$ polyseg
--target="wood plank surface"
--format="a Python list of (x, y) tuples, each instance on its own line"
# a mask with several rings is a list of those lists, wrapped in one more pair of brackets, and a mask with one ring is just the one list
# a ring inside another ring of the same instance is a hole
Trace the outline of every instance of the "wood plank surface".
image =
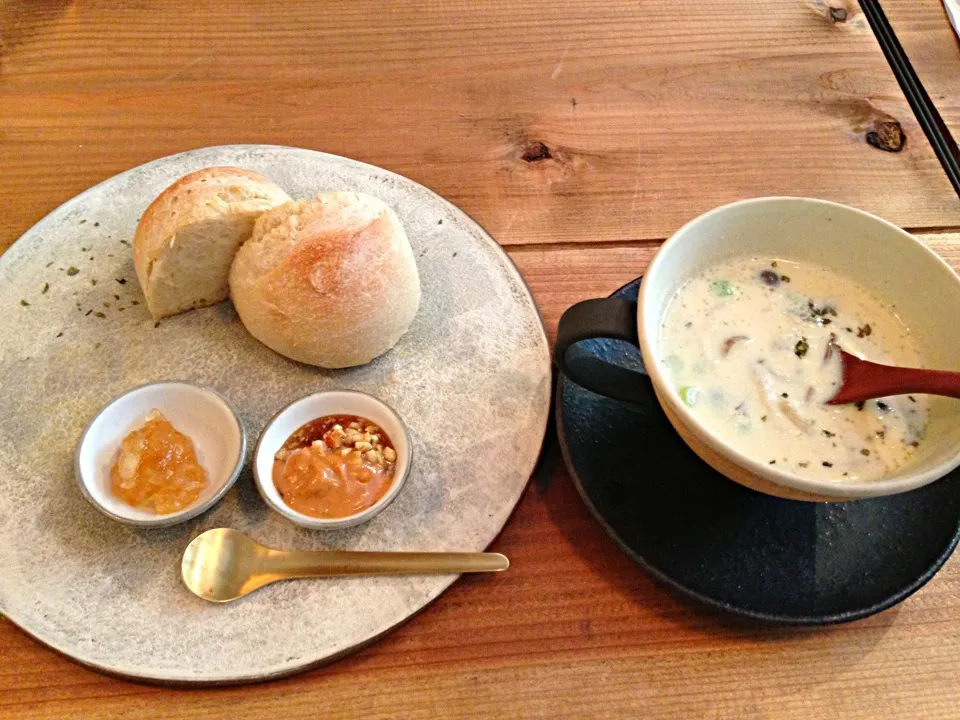
[[(748, 196), (787, 194), (818, 196), (863, 207), (906, 227), (960, 226), (960, 206), (913, 117), (859, 9), (851, 1), (830, 0), (847, 18), (837, 23), (825, 2), (794, 0), (715, 0), (699, 3), (559, 0), (318, 3), (309, 0), (247, 3), (3, 0), (0, 58), (0, 197), (0, 246), (6, 246), (54, 206), (102, 179), (158, 156), (206, 145), (242, 142), (285, 144), (320, 149), (378, 164), (424, 183), (463, 207), (504, 244), (659, 239), (708, 208)], [(939, 0), (887, 0), (888, 10), (947, 122), (960, 127), (960, 53)], [(884, 119), (902, 122), (908, 141), (901, 153), (885, 153), (866, 144), (865, 134)]]
[[(294, 145), (343, 154), (403, 173), (439, 191), (479, 220), (509, 250), (536, 297), (552, 340), (561, 311), (578, 300), (606, 295), (643, 272), (659, 243), (687, 220), (715, 205), (755, 195), (785, 194), (818, 196), (863, 207), (915, 231), (955, 268), (960, 268), (960, 206), (910, 112), (856, 3), (851, 0), (712, 0), (694, 3), (615, 0), (434, 0), (430, 2), (124, 2), (120, 0), (0, 0), (0, 251), (63, 201), (118, 172), (166, 154), (200, 146), (244, 142)], [(739, 621), (677, 598), (635, 568), (593, 521), (561, 466), (531, 485), (494, 548), (510, 556), (513, 568), (502, 576), (465, 578), (411, 622), (350, 659), (289, 679), (256, 686), (202, 690), (160, 688), (104, 677), (55, 654), (0, 617), (0, 718), (481, 718), (935, 718), (960, 718), (960, 559), (954, 557), (927, 586), (896, 608), (851, 625), (816, 629), (775, 628)], [(960, 128), (960, 49), (938, 0), (883, 0), (885, 8), (928, 90), (948, 123)], [(877, 122), (899, 120), (908, 138), (902, 153), (882, 152), (864, 141)]]

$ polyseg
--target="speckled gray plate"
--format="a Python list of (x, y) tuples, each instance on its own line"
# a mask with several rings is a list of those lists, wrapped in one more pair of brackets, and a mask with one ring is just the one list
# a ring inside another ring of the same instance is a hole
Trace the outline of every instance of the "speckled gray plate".
[[(191, 539), (205, 529), (228, 525), (263, 543), (285, 548), (480, 551), (498, 534), (521, 495), (540, 450), (548, 416), (550, 365), (547, 343), (537, 309), (517, 270), (495, 242), (463, 212), (422, 186), (388, 171), (324, 153), (275, 146), (224, 146), (164, 158), (116, 176), (74, 198), (37, 223), (0, 260), (0, 612), (41, 641), (79, 661), (108, 672), (162, 682), (242, 682), (281, 676), (333, 659), (369, 642), (423, 608), (455, 580), (455, 575), (282, 582), (226, 606), (208, 604), (186, 592), (179, 579), (180, 556)], [(368, 366), (344, 371), (325, 371), (288, 361), (247, 335), (229, 303), (154, 323), (147, 313), (133, 269), (129, 242), (141, 212), (164, 187), (185, 173), (210, 165), (233, 165), (261, 171), (297, 198), (323, 190), (350, 189), (379, 196), (398, 211), (418, 259), (424, 299), (413, 326), (394, 349)], [(239, 410), (253, 442), (268, 418), (293, 399), (321, 389), (344, 388), (371, 392), (395, 408), (409, 426), (417, 461), (398, 500), (368, 524), (339, 532), (306, 531), (267, 509), (253, 487), (249, 466), (225, 499), (207, 514), (174, 528), (145, 530), (117, 524), (96, 511), (81, 495), (72, 477), (73, 448), (90, 417), (114, 396), (143, 383), (168, 378), (188, 379), (217, 389)]]

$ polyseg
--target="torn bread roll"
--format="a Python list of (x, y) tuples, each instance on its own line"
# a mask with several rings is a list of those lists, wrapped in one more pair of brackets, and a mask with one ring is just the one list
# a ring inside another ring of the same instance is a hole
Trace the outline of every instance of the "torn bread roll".
[(327, 368), (341, 368), (365, 364), (393, 347), (411, 324), (419, 308), (421, 290), (415, 259), (402, 225), (393, 210), (376, 197), (350, 192), (321, 193), (315, 200), (291, 202), (265, 213), (256, 222), (252, 237), (240, 248), (230, 272), (230, 294), (243, 324), (253, 336), (278, 353), (298, 361)]
[(228, 297), (229, 269), (237, 250), (251, 234), (255, 220), (265, 211), (291, 200), (284, 191), (265, 177), (255, 172), (231, 167), (210, 167), (186, 175), (162, 192), (141, 216), (133, 241), (134, 266), (151, 315), (159, 318), (218, 303)]

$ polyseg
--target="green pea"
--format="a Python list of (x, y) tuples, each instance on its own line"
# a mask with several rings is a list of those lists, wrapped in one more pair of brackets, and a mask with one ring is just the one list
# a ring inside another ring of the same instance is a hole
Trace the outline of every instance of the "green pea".
[(738, 413), (734, 419), (734, 425), (737, 431), (738, 435), (746, 435), (750, 433), (752, 425), (750, 418), (747, 415)]
[(712, 283), (713, 292), (720, 297), (727, 297), (734, 294), (734, 288), (728, 280), (722, 279), (724, 280), (717, 280)]
[(684, 386), (679, 389), (679, 392), (681, 399), (687, 406), (692, 407), (696, 404), (699, 392), (698, 388), (691, 386)]
[(673, 375), (677, 375), (684, 371), (684, 362), (676, 355), (672, 354), (666, 357), (662, 360), (669, 370)]

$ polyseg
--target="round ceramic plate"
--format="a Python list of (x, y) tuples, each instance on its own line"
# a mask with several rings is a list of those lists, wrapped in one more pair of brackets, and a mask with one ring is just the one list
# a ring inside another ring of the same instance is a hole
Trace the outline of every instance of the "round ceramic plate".
[[(83, 663), (116, 674), (167, 682), (241, 682), (280, 676), (327, 661), (367, 643), (422, 609), (454, 581), (456, 576), (381, 577), (277, 583), (229, 605), (212, 605), (193, 596), (180, 584), (180, 557), (191, 539), (208, 528), (231, 526), (275, 548), (480, 551), (502, 528), (525, 487), (541, 446), (549, 410), (551, 368), (547, 343), (537, 309), (520, 275), (498, 245), (463, 212), (417, 183), (367, 164), (312, 151), (274, 146), (228, 146), (201, 149), (158, 160), (111, 178), (73, 199), (40, 221), (0, 258), (0, 408), (0, 612), (41, 641)], [(211, 165), (233, 165), (263, 172), (294, 197), (309, 197), (322, 190), (356, 190), (379, 196), (395, 209), (407, 230), (418, 264), (424, 298), (416, 321), (394, 349), (365, 367), (330, 372), (289, 361), (247, 335), (229, 302), (155, 323), (149, 316), (134, 273), (129, 243), (141, 213), (162, 189), (187, 172)], [(346, 531), (302, 530), (265, 506), (254, 489), (249, 463), (235, 486), (213, 510), (180, 526), (147, 530), (120, 525), (93, 509), (73, 481), (73, 451), (83, 429), (98, 408), (130, 388), (161, 379), (185, 379), (218, 390), (239, 411), (253, 446), (265, 422), (290, 401), (323, 389), (355, 389), (378, 396), (397, 411), (409, 428), (416, 460), (401, 495), (373, 521)]]
[[(674, 589), (731, 612), (773, 622), (814, 625), (844, 622), (866, 617), (901, 602), (931, 578), (955, 549), (960, 531), (960, 471), (916, 491), (884, 498), (838, 503), (809, 503), (780, 499), (752, 491), (723, 477), (698, 458), (674, 431), (653, 394), (641, 405), (631, 405), (597, 395), (561, 378), (557, 391), (557, 425), (564, 459), (581, 496), (611, 537), (639, 564)], [(631, 369), (643, 368), (639, 349), (618, 341), (593, 340), (580, 343), (575, 349)], [(636, 300), (639, 280), (621, 289), (613, 296)]]

